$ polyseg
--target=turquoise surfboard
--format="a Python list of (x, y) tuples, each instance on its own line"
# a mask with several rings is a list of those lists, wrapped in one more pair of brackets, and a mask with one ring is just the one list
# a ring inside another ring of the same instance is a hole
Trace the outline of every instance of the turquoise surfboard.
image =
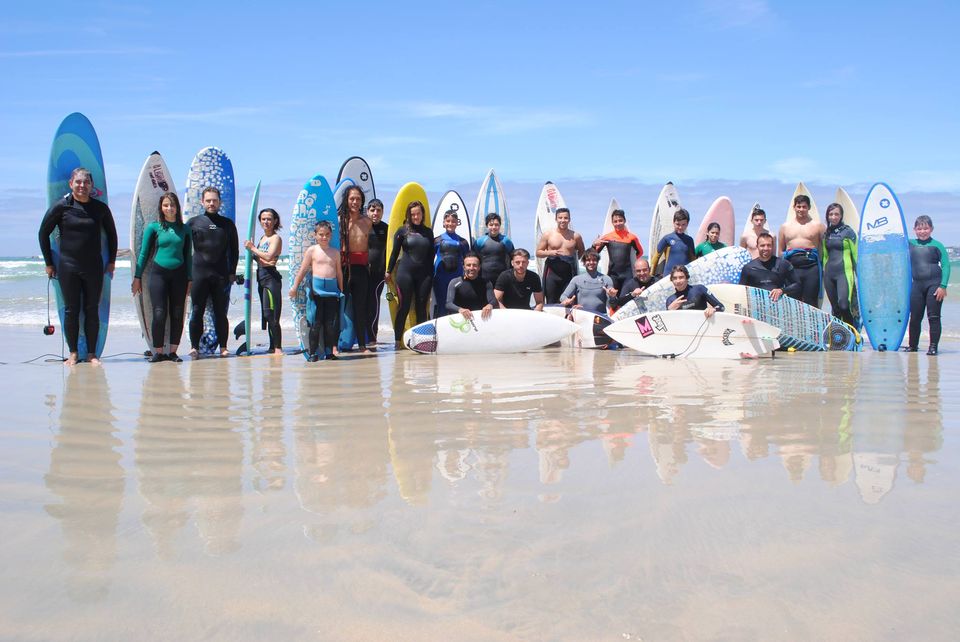
[[(82, 114), (75, 112), (67, 116), (58, 127), (52, 144), (48, 169), (47, 196), (48, 208), (71, 191), (68, 185), (72, 171), (79, 167), (84, 167), (91, 171), (94, 185), (91, 196), (104, 203), (108, 202), (103, 158), (99, 141), (91, 122)], [(105, 274), (99, 305), (99, 335), (92, 353), (99, 358), (102, 354), (109, 324), (110, 300), (112, 275)], [(79, 325), (81, 329), (78, 344), (78, 358), (87, 359), (90, 350), (83, 332), (85, 314), (81, 311)], [(63, 328), (65, 304), (58, 280), (54, 279), (53, 283), (60, 322)], [(55, 230), (50, 236), (54, 265), (58, 268), (60, 257), (59, 230)], [(104, 265), (109, 261), (107, 232), (101, 232), (101, 252)]]
[[(244, 268), (244, 326), (245, 342), (238, 350), (238, 354), (242, 352), (248, 356), (253, 353), (254, 341), (254, 331), (251, 323), (253, 280), (253, 252), (249, 249), (245, 251)], [(259, 198), (261, 182), (258, 181), (252, 199), (246, 237), (251, 243), (255, 243), (255, 236)]]

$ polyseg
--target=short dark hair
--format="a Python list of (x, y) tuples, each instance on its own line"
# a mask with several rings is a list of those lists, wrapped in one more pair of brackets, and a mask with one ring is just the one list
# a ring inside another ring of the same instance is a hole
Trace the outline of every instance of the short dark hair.
[(373, 207), (376, 206), (383, 210), (384, 208), (383, 202), (379, 198), (371, 199), (369, 203), (367, 203), (366, 208), (368, 210)]
[(555, 212), (555, 217), (561, 213), (565, 213), (570, 214), (570, 212), (569, 208), (565, 207), (560, 207), (562, 208), (558, 208)]
[(316, 223), (314, 230), (318, 231), (322, 229), (325, 229), (332, 233), (332, 225), (329, 221), (325, 220), (321, 220)]
[(672, 277), (676, 273), (682, 273), (689, 280), (689, 272), (688, 268), (684, 265), (678, 265), (673, 267), (671, 271), (669, 276)]
[(616, 209), (611, 212), (611, 221), (613, 217), (618, 216), (623, 217), (625, 221), (626, 220), (626, 216), (624, 210), (622, 209)]
[(500, 215), (494, 212), (487, 214), (484, 221), (485, 225), (489, 224), (492, 220), (496, 220), (502, 224), (502, 219)]
[(467, 259), (473, 258), (479, 260), (477, 261), (481, 261), (481, 257), (478, 253), (473, 251), (468, 251), (463, 258), (464, 263)]
[(759, 245), (760, 240), (762, 239), (769, 238), (772, 243), (774, 239), (773, 236), (769, 232), (764, 231), (757, 235), (757, 244)]
[(922, 224), (925, 224), (933, 228), (933, 223), (931, 217), (927, 215), (921, 215), (917, 217), (917, 218), (914, 224), (914, 228)]
[(795, 197), (793, 201), (794, 207), (801, 203), (806, 203), (809, 207), (811, 204), (810, 197), (804, 194), (800, 194)]
[(582, 256), (581, 261), (585, 263), (586, 259), (591, 257), (599, 261), (599, 253), (592, 247), (588, 247), (585, 251)]
[(688, 211), (680, 207), (673, 216), (673, 221), (677, 222), (685, 221), (690, 222), (690, 216)]
[(216, 193), (218, 199), (222, 199), (221, 193), (219, 189), (215, 187), (211, 186), (207, 186), (202, 190), (201, 195), (201, 201), (207, 192), (211, 192)]
[(529, 260), (530, 254), (526, 249), (520, 248), (516, 248), (511, 254), (511, 260), (517, 256), (521, 256)]

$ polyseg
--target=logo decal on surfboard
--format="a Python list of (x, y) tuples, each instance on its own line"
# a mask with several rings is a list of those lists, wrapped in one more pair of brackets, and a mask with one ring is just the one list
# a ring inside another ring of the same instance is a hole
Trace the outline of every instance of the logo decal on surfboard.
[(645, 315), (635, 321), (638, 330), (643, 338), (646, 338), (654, 334), (654, 329)]
[(890, 199), (884, 198), (882, 199), (881, 199), (879, 203), (880, 207), (884, 208), (885, 209), (889, 207), (891, 203)]
[(875, 229), (886, 225), (890, 222), (887, 217), (881, 217), (876, 219), (873, 223), (869, 223), (869, 221), (866, 225), (867, 229)]
[(730, 336), (736, 331), (728, 328), (723, 331), (722, 336), (722, 343), (727, 346), (733, 346), (732, 342), (730, 340)]
[(667, 328), (661, 316), (662, 315), (657, 314), (652, 317), (654, 326), (656, 330), (662, 332), (666, 332)]

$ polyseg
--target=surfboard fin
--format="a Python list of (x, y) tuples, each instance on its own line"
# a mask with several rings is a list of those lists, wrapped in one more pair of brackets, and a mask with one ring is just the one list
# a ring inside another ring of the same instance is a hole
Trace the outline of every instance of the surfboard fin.
[(248, 353), (247, 347), (247, 343), (242, 343), (237, 349), (235, 355), (240, 356), (244, 355)]
[(239, 339), (241, 336), (245, 336), (246, 334), (245, 321), (240, 321), (235, 327), (233, 331), (234, 335), (235, 335), (235, 339)]

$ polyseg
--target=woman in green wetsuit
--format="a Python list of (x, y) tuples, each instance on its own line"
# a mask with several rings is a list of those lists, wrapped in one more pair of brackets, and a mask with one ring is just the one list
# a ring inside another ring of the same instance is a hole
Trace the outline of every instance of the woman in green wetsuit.
[[(182, 361), (177, 352), (183, 329), (185, 302), (192, 276), (192, 241), (190, 232), (183, 222), (180, 203), (175, 193), (169, 192), (160, 197), (158, 221), (150, 222), (144, 231), (131, 291), (136, 295), (142, 291), (141, 276), (151, 251), (155, 246), (154, 266), (147, 285), (152, 305), (152, 327), (153, 353), (150, 361), (154, 363), (166, 360), (177, 362)], [(168, 312), (170, 322), (169, 353), (164, 355), (163, 350)]]
[(919, 346), (921, 324), (925, 310), (928, 319), (930, 342), (927, 354), (933, 356), (938, 355), (938, 344), (941, 333), (941, 309), (943, 300), (946, 296), (950, 273), (950, 263), (948, 253), (942, 244), (932, 238), (933, 224), (930, 216), (922, 215), (916, 219), (914, 229), (916, 237), (910, 241), (910, 251), (912, 275), (912, 282), (910, 304), (909, 337), (907, 351), (916, 352)]
[(707, 232), (707, 237), (705, 241), (696, 246), (695, 251), (695, 257), (700, 258), (725, 247), (727, 245), (719, 241), (721, 230), (719, 223), (713, 222), (708, 225)]
[(823, 272), (823, 285), (831, 306), (832, 314), (856, 329), (860, 328), (859, 307), (855, 279), (857, 256), (857, 236), (850, 226), (843, 223), (843, 207), (838, 203), (831, 203), (826, 209), (827, 226), (821, 248)]

